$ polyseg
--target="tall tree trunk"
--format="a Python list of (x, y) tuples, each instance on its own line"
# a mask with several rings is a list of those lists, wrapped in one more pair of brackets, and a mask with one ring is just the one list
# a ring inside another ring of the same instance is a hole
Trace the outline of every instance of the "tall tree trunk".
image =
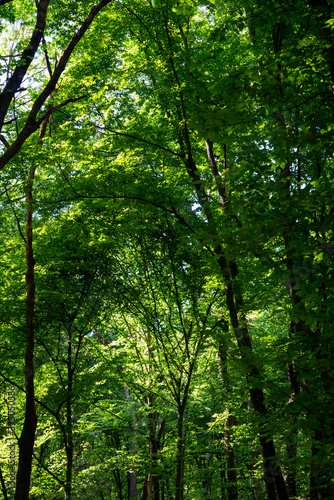
[[(285, 244), (287, 270), (289, 275), (289, 289), (292, 311), (294, 315), (298, 317), (298, 323), (292, 322), (293, 327), (292, 331), (297, 339), (303, 339), (307, 350), (312, 356), (316, 367), (315, 372), (319, 375), (319, 379), (323, 381), (323, 394), (329, 394), (330, 388), (330, 384), (328, 384), (328, 373), (323, 371), (320, 365), (318, 368), (318, 361), (328, 356), (319, 352), (319, 348), (323, 337), (322, 328), (320, 327), (316, 330), (312, 330), (310, 326), (306, 324), (305, 319), (307, 313), (306, 300), (300, 293), (300, 280), (295, 271), (303, 268), (304, 262), (294, 248), (295, 241), (291, 236), (290, 232), (286, 230), (283, 232)], [(312, 440), (312, 452), (310, 476), (310, 500), (326, 500), (334, 496), (334, 489), (325, 464), (321, 455), (327, 444), (330, 448), (333, 444), (333, 436), (326, 437), (323, 430), (313, 427), (314, 433)], [(304, 384), (307, 393), (308, 382), (314, 378), (314, 373), (309, 373), (309, 366), (303, 366), (303, 375), (306, 380)], [(290, 164), (287, 162), (283, 175), (289, 179), (290, 175)], [(289, 189), (291, 181), (287, 180), (286, 185), (286, 198), (289, 199), (290, 195)], [(324, 416), (324, 410), (319, 406), (319, 417)], [(313, 395), (315, 404), (319, 394), (319, 390)], [(296, 224), (294, 220), (290, 224)]]
[(66, 437), (67, 435), (66, 444), (66, 454), (67, 458), (66, 469), (65, 494), (65, 500), (71, 500), (72, 486), (73, 458), (74, 447), (73, 440), (72, 404), (73, 382), (72, 357), (72, 337), (71, 324), (68, 329), (67, 363), (67, 373), (68, 383), (67, 392), (68, 392), (66, 404)]
[[(265, 422), (267, 415), (267, 409), (264, 403), (264, 394), (262, 389), (254, 386), (258, 385), (259, 372), (254, 364), (247, 377), (250, 395), (254, 409), (259, 415), (262, 421), (259, 427), (260, 437), (260, 446), (264, 470), (264, 478), (267, 492), (268, 500), (277, 500), (276, 491), (279, 500), (289, 500), (281, 469), (277, 460), (273, 439), (268, 431)], [(236, 262), (228, 262), (226, 258), (221, 244), (218, 244), (212, 249), (222, 273), (225, 284), (226, 301), (234, 333), (243, 358), (252, 357), (252, 348), (251, 341), (243, 311), (242, 293), (238, 281), (238, 271)], [(198, 201), (210, 225), (210, 233), (215, 241), (219, 240), (219, 233), (215, 230), (216, 224), (211, 207), (212, 203), (204, 187), (205, 184), (193, 158), (191, 140), (188, 128), (188, 123), (185, 100), (179, 78), (175, 68), (173, 58), (170, 58), (171, 67), (179, 93), (180, 104), (179, 113), (184, 126), (179, 136), (179, 144), (184, 160), (186, 170), (195, 190)], [(225, 178), (220, 174), (214, 154), (212, 141), (208, 139), (206, 145), (208, 160), (212, 171), (212, 175), (221, 204), (227, 218), (233, 220), (239, 225), (239, 221), (231, 211), (226, 197)], [(227, 170), (226, 159), (226, 145), (224, 151), (224, 170)]]
[[(234, 451), (232, 443), (233, 438), (234, 416), (232, 410), (228, 404), (226, 409), (228, 415), (225, 422), (224, 429), (224, 447), (226, 466), (227, 471), (226, 475), (227, 481), (226, 488), (228, 500), (238, 500), (238, 491), (237, 474)], [(225, 344), (220, 344), (218, 353), (220, 378), (222, 383), (227, 402), (228, 400), (230, 387), (227, 366), (227, 350)], [(228, 323), (225, 328), (228, 329)]]
[(128, 474), (128, 500), (137, 499), (137, 475), (136, 468), (133, 468)]
[[(160, 479), (156, 472), (158, 455), (157, 455), (160, 449), (161, 443), (161, 439), (164, 431), (165, 423), (165, 418), (163, 418), (157, 433), (158, 414), (155, 410), (149, 413), (150, 444), (150, 459), (151, 469), (147, 476), (146, 486), (147, 492), (147, 500), (160, 500)], [(151, 393), (149, 397), (149, 406), (152, 407), (153, 399), (153, 394)]]
[(232, 443), (233, 430), (234, 424), (234, 416), (230, 407), (228, 410), (228, 415), (225, 422), (224, 435), (224, 450), (226, 459), (227, 479), (227, 483), (226, 487), (228, 500), (238, 500), (238, 491), (237, 474), (234, 451)]
[(221, 462), (220, 471), (219, 477), (220, 481), (220, 487), (219, 500), (226, 500), (225, 489), (226, 477), (226, 473), (225, 468), (223, 465), (223, 461), (225, 464), (225, 455), (224, 457), (219, 454), (217, 458), (219, 458), (220, 462)]
[[(181, 377), (179, 380), (178, 386), (180, 391), (177, 397), (178, 416), (177, 437), (177, 444), (176, 467), (176, 479), (175, 500), (183, 500), (184, 496), (184, 451), (185, 447), (184, 424), (184, 420), (185, 412), (187, 405), (190, 385), (195, 362), (194, 359), (189, 367), (189, 370), (186, 383), (185, 385), (183, 397), (181, 395)], [(193, 358), (196, 359), (197, 355)]]
[[(251, 463), (252, 491), (252, 500), (263, 500), (263, 484), (261, 480), (256, 477), (256, 469), (258, 468), (257, 463), (258, 463), (259, 453), (255, 449), (252, 437), (249, 440), (251, 456)], [(249, 398), (248, 405), (248, 410), (252, 410), (252, 402)]]
[(280, 466), (277, 459), (273, 439), (267, 428), (267, 410), (264, 400), (264, 393), (262, 389), (257, 386), (257, 380), (260, 374), (255, 364), (249, 361), (253, 358), (251, 339), (248, 330), (246, 319), (243, 313), (243, 304), (242, 295), (238, 281), (238, 271), (237, 264), (233, 262), (228, 263), (224, 256), (221, 246), (217, 245), (214, 249), (225, 283), (226, 300), (231, 322), (236, 338), (237, 342), (243, 357), (251, 367), (246, 377), (248, 383), (250, 396), (254, 410), (259, 414), (261, 421), (259, 427), (260, 448), (264, 470), (264, 478), (268, 500), (288, 500), (288, 495)]
[(36, 1), (37, 12), (36, 15), (36, 22), (33, 33), (26, 47), (23, 51), (15, 68), (0, 94), (0, 131), (2, 130), (4, 122), (8, 109), (15, 94), (19, 89), (28, 69), (34, 58), (45, 29), (47, 15), (47, 11), (50, 0), (41, 0), (38, 2)]
[[(297, 496), (296, 479), (296, 468), (295, 463), (297, 455), (297, 447), (298, 429), (294, 429), (291, 433), (289, 437), (289, 441), (286, 447), (287, 454), (288, 458), (288, 462), (286, 468), (287, 472), (285, 476), (285, 479), (289, 496), (289, 498), (294, 498)], [(290, 383), (290, 387), (292, 392), (289, 401), (289, 403), (294, 401), (295, 396), (300, 393), (300, 388), (299, 383), (297, 378), (297, 374), (293, 363), (289, 363), (288, 368), (288, 374)], [(294, 330), (294, 322), (292, 322), (289, 330)]]
[(119, 500), (123, 500), (122, 484), (121, 475), (119, 469), (117, 469), (112, 471), (116, 484), (118, 499)]
[[(148, 397), (148, 406), (150, 409), (148, 416), (149, 432), (149, 443), (150, 467), (144, 483), (140, 500), (160, 500), (160, 479), (156, 473), (157, 465), (157, 455), (160, 448), (161, 439), (164, 431), (165, 423), (165, 418), (163, 418), (157, 433), (159, 414), (153, 407), (154, 396), (152, 392), (149, 392)], [(150, 359), (151, 355), (150, 351), (151, 347), (150, 335), (148, 338), (148, 359)]]
[(204, 470), (205, 478), (203, 481), (204, 497), (208, 499), (211, 495), (212, 478), (212, 474), (209, 469), (212, 456), (211, 452), (206, 453), (206, 454)]
[[(251, 339), (248, 330), (247, 322), (243, 310), (243, 299), (238, 278), (238, 267), (236, 262), (232, 261), (228, 262), (220, 244), (214, 246), (214, 251), (225, 282), (225, 296), (232, 327), (239, 347), (243, 357), (248, 359), (247, 363), (251, 367), (246, 377), (249, 388), (250, 396), (254, 410), (260, 415), (261, 421), (259, 428), (260, 448), (264, 470), (264, 478), (268, 500), (282, 500), (288, 500), (288, 495), (280, 466), (277, 460), (273, 439), (267, 429), (266, 421), (267, 409), (264, 400), (264, 394), (262, 389), (254, 386), (259, 376), (259, 372), (254, 362), (250, 363), (249, 358), (253, 359)], [(233, 218), (226, 198), (225, 187), (222, 181), (213, 152), (213, 147), (211, 141), (206, 141), (208, 157), (211, 168), (221, 203), (229, 218)], [(201, 189), (198, 193), (204, 211), (209, 221), (214, 221), (210, 210), (206, 193)], [(198, 176), (197, 169), (192, 159), (190, 164), (194, 182)], [(224, 153), (224, 167), (227, 168), (226, 161), (226, 147)]]
[(184, 420), (185, 404), (183, 404), (178, 406), (178, 415), (177, 438), (177, 444), (176, 467), (176, 483), (175, 500), (183, 500), (184, 496), (183, 484), (184, 476)]
[(26, 277), (27, 294), (26, 297), (26, 341), (25, 364), (25, 414), (22, 432), (18, 442), (19, 446), (19, 459), (16, 484), (15, 500), (28, 500), (31, 474), (32, 460), (34, 442), (37, 423), (37, 416), (35, 407), (34, 386), (34, 326), (35, 284), (33, 246), (33, 211), (32, 206), (33, 200), (32, 189), (35, 172), (35, 168), (32, 168), (30, 172), (26, 190), (27, 215), (26, 220), (26, 243), (25, 241), (27, 270)]
[[(132, 470), (128, 472), (128, 500), (138, 499), (137, 498), (137, 471), (135, 467), (134, 466)], [(134, 438), (131, 444), (132, 448), (131, 449), (132, 453), (135, 454), (137, 453), (137, 446), (135, 438)], [(130, 393), (127, 386), (124, 386), (124, 390), (126, 398), (129, 402), (131, 402), (131, 398)], [(136, 427), (137, 423), (138, 423), (136, 418), (134, 416), (133, 420), (133, 424), (134, 428)]]
[(332, 479), (330, 474), (321, 463), (321, 457), (319, 460), (318, 456), (321, 452), (324, 446), (324, 442), (326, 441), (323, 430), (317, 429), (312, 438), (312, 457), (311, 461), (310, 484), (310, 500), (330, 500), (334, 498), (334, 489), (332, 485)]
[(0, 468), (0, 478), (1, 488), (3, 495), (4, 500), (8, 500), (8, 497), (6, 485), (4, 480), (1, 467)]

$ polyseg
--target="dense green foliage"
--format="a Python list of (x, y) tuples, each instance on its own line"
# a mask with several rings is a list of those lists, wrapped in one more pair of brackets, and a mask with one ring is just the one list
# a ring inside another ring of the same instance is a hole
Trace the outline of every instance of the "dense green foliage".
[(332, 0), (237, 1), (171, 0), (77, 1), (52, 1), (2, 0), (1, 5), (0, 182), (0, 388), (1, 407), (0, 462), (1, 496), (6, 499), (33, 500), (67, 499), (232, 500), (329, 500), (334, 498), (334, 404), (333, 341), (334, 303), (333, 180), (334, 18)]

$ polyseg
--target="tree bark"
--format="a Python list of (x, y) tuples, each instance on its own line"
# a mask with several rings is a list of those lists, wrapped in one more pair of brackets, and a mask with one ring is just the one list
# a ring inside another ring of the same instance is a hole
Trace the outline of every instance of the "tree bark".
[(6, 485), (4, 480), (1, 467), (0, 468), (0, 479), (1, 487), (3, 495), (4, 500), (8, 500), (8, 497)]
[(26, 398), (25, 417), (22, 432), (18, 442), (19, 446), (19, 459), (16, 484), (15, 500), (28, 500), (30, 483), (33, 450), (35, 435), (37, 424), (37, 416), (35, 407), (34, 386), (34, 317), (35, 295), (35, 283), (33, 247), (33, 212), (32, 205), (33, 201), (32, 188), (35, 172), (34, 167), (30, 172), (26, 192), (27, 213), (26, 224), (26, 261), (27, 265), (26, 282), (27, 289), (26, 304), (26, 341), (25, 364), (25, 388)]
[[(251, 339), (248, 330), (247, 322), (243, 310), (243, 299), (238, 278), (238, 270), (237, 263), (233, 261), (228, 262), (220, 244), (214, 246), (214, 251), (225, 282), (225, 296), (232, 327), (240, 350), (250, 368), (246, 377), (248, 383), (251, 401), (254, 409), (261, 417), (262, 422), (259, 427), (260, 447), (264, 470), (264, 479), (266, 487), (268, 500), (282, 500), (289, 500), (281, 469), (277, 460), (275, 448), (272, 436), (268, 433), (265, 421), (267, 410), (264, 401), (264, 394), (262, 389), (253, 386), (260, 374), (253, 360)], [(227, 211), (227, 203), (224, 186), (216, 162), (213, 152), (213, 147), (211, 141), (206, 141), (208, 157), (214, 179), (223, 209), (227, 212), (227, 218), (233, 218), (233, 214)], [(192, 157), (188, 158), (188, 171), (192, 176), (193, 182), (203, 209), (209, 222), (213, 220), (208, 198), (204, 190), (198, 190), (200, 185), (195, 180), (199, 175)], [(226, 148), (224, 154), (224, 167), (226, 170)]]
[[(157, 455), (160, 448), (160, 442), (164, 431), (165, 421), (164, 417), (162, 421), (159, 429), (157, 433), (157, 424), (159, 415), (156, 411), (152, 410), (149, 414), (149, 421), (150, 443), (150, 465), (151, 469), (147, 475), (143, 490), (146, 489), (146, 498), (149, 500), (160, 500), (160, 480), (156, 472), (157, 462)], [(153, 395), (152, 392), (149, 396), (148, 401), (149, 407), (152, 407), (153, 401)], [(141, 499), (142, 500), (144, 499), (143, 492)]]
[(45, 30), (47, 11), (50, 0), (40, 0), (37, 4), (37, 17), (34, 30), (27, 46), (23, 51), (17, 65), (0, 95), (0, 132), (1, 132), (8, 109), (15, 94), (19, 89), (26, 73), (30, 65), (33, 60)]
[(131, 472), (128, 473), (128, 498), (129, 500), (136, 499), (137, 497), (137, 475), (135, 467)]
[[(298, 317), (298, 322), (291, 321), (291, 331), (294, 335), (296, 339), (303, 339), (308, 351), (312, 355), (315, 362), (320, 358), (328, 356), (318, 353), (318, 349), (321, 344), (322, 338), (322, 332), (320, 327), (314, 332), (310, 326), (306, 324), (305, 319), (307, 313), (306, 298), (300, 294), (299, 286), (301, 281), (295, 270), (302, 269), (304, 262), (304, 257), (299, 255), (294, 248), (295, 241), (288, 230), (295, 226), (295, 220), (290, 220), (288, 229), (283, 229), (283, 235), (285, 244), (286, 260), (286, 266), (289, 277), (289, 290), (292, 312)], [(321, 464), (323, 460), (319, 457), (325, 445), (333, 446), (332, 437), (327, 437), (318, 428), (314, 428), (314, 434), (312, 438), (312, 452), (310, 478), (310, 500), (325, 500), (334, 496), (334, 488), (325, 466)], [(290, 199), (290, 165), (287, 160), (285, 168), (280, 174), (288, 179), (285, 183), (285, 195), (286, 199)], [(323, 393), (328, 394), (329, 390), (327, 377), (328, 373), (323, 373), (320, 367), (315, 370), (323, 381)], [(303, 376), (305, 376), (306, 381), (304, 385), (308, 386), (308, 378), (311, 380), (314, 374), (308, 373), (308, 367), (303, 367)], [(324, 410), (319, 407), (319, 417), (324, 414)], [(313, 395), (315, 402), (318, 397), (318, 393)], [(293, 446), (289, 451), (294, 453)]]
[(183, 427), (184, 423), (184, 417), (185, 405), (184, 404), (180, 405), (179, 404), (178, 413), (177, 442), (176, 468), (176, 483), (175, 500), (183, 500), (184, 496), (183, 484), (184, 474), (184, 431)]
[[(136, 499), (137, 497), (137, 471), (135, 467), (130, 471), (128, 473), (128, 498), (129, 500)], [(127, 386), (124, 385), (124, 391), (126, 398), (129, 402), (131, 402), (131, 398), (130, 393)], [(133, 454), (137, 454), (137, 445), (135, 439), (134, 439), (131, 444), (132, 446), (131, 450)], [(133, 420), (133, 424), (134, 428), (135, 428), (137, 424), (137, 420), (134, 416)]]
[[(256, 476), (256, 471), (258, 460), (258, 454), (255, 450), (254, 444), (251, 436), (249, 442), (250, 449), (251, 453), (251, 462), (252, 490), (252, 500), (262, 500), (263, 496), (263, 481), (254, 476)], [(253, 406), (251, 401), (249, 398), (248, 405), (248, 410), (251, 410)]]
[[(264, 402), (264, 394), (262, 389), (252, 387), (259, 375), (259, 371), (253, 363), (250, 363), (249, 357), (252, 357), (252, 346), (246, 320), (243, 313), (243, 302), (242, 295), (238, 281), (238, 268), (235, 262), (228, 262), (225, 257), (224, 253), (220, 244), (214, 246), (214, 252), (218, 264), (221, 270), (225, 284), (225, 293), (227, 306), (233, 330), (239, 347), (243, 357), (247, 359), (247, 364), (251, 366), (250, 370), (247, 376), (247, 381), (250, 388), (249, 390), (254, 410), (262, 417), (266, 417), (267, 413), (267, 409)], [(281, 469), (277, 461), (275, 447), (272, 438), (268, 432), (264, 423), (259, 426), (260, 436), (260, 447), (264, 470), (264, 479), (266, 487), (268, 500), (277, 500), (276, 491), (279, 500), (288, 500), (288, 496)], [(191, 150), (188, 148), (187, 171), (192, 181), (197, 194), (198, 200), (209, 222), (214, 224), (214, 219), (212, 214), (208, 197), (202, 186), (201, 178), (191, 154)], [(220, 198), (225, 193), (219, 185), (217, 187)]]
[(321, 453), (324, 443), (326, 439), (323, 430), (316, 429), (312, 442), (312, 446), (311, 451), (312, 453), (310, 479), (310, 500), (329, 500), (334, 498), (334, 489), (331, 483), (331, 478), (329, 473), (321, 464), (321, 459), (317, 459), (318, 454)]
[(66, 414), (66, 455), (67, 459), (66, 466), (65, 497), (65, 500), (71, 500), (72, 486), (73, 460), (74, 445), (73, 440), (72, 410), (73, 377), (72, 362), (72, 337), (71, 324), (68, 329), (67, 363), (67, 376), (68, 380), (67, 389)]
[(115, 479), (117, 491), (118, 496), (118, 500), (123, 500), (122, 486), (122, 482), (120, 473), (119, 469), (117, 469), (112, 471)]
[[(227, 479), (227, 483), (226, 488), (228, 500), (238, 500), (238, 489), (237, 474), (234, 451), (232, 443), (234, 422), (234, 416), (231, 408), (228, 405), (226, 409), (228, 414), (225, 422), (224, 429), (224, 447), (226, 466), (227, 471), (226, 475)], [(230, 387), (227, 369), (227, 350), (224, 344), (220, 344), (218, 352), (220, 377), (226, 397), (228, 401), (229, 386)]]
[[(286, 449), (288, 458), (288, 462), (286, 467), (287, 471), (285, 478), (287, 488), (289, 497), (294, 498), (297, 496), (296, 479), (296, 471), (295, 462), (297, 455), (297, 445), (298, 431), (296, 428), (291, 434), (290, 440), (286, 446)], [(288, 375), (290, 383), (290, 387), (292, 392), (289, 401), (289, 403), (294, 401), (295, 396), (300, 393), (300, 386), (298, 382), (297, 375), (295, 368), (293, 363), (289, 363), (288, 367)], [(294, 331), (294, 322), (291, 322), (290, 331)]]

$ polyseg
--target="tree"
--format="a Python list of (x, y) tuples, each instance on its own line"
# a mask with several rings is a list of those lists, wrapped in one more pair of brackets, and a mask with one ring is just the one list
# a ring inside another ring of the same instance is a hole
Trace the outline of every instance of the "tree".
[[(16, 252), (8, 232), (25, 218), (14, 178), (26, 179), (33, 158), (39, 165), (34, 190), (34, 206), (37, 229), (50, 237), (53, 221), (74, 221), (70, 230), (76, 235), (86, 226), (87, 238), (79, 238), (85, 255), (105, 241), (100, 257), (109, 270), (107, 290), (94, 315), (100, 318), (103, 311), (112, 310), (90, 337), (103, 366), (117, 365), (111, 378), (116, 381), (115, 413), (130, 424), (120, 432), (114, 418), (101, 424), (99, 447), (83, 432), (94, 456), (107, 450), (123, 458), (110, 464), (111, 487), (99, 485), (101, 499), (112, 487), (119, 498), (124, 497), (126, 472), (136, 470), (136, 486), (144, 497), (183, 496), (184, 484), (193, 495), (247, 498), (252, 494), (274, 500), (294, 497), (329, 498), (333, 493), (332, 453), (333, 413), (331, 388), (333, 375), (331, 338), (333, 274), (332, 179), (333, 77), (330, 5), (326, 2), (241, 3), (129, 0), (111, 5), (102, 12), (66, 63), (66, 84), (60, 85), (60, 61), (51, 69), (51, 47), (64, 47), (73, 29), (70, 21), (58, 29), (63, 7), (49, 5), (46, 27), (55, 29), (46, 51), (50, 76), (44, 85), (45, 66), (37, 49), (32, 64), (21, 64), (27, 80), (36, 82), (29, 92), (34, 100), (31, 110), (14, 94), (0, 94), (10, 102), (2, 142), (9, 153), (17, 143), (21, 149), (3, 171), (3, 190), (8, 210), (2, 217), (6, 267), (2, 270), (3, 288), (3, 331), (7, 340), (13, 328), (22, 328), (12, 291), (23, 289), (13, 270)], [(76, 248), (66, 253), (51, 249), (45, 258), (36, 241), (37, 269), (62, 268), (65, 253), (69, 269), (79, 269), (73, 283), (99, 265), (94, 258), (76, 260)], [(37, 112), (31, 123), (46, 124), (51, 115), (57, 132), (33, 152), (34, 134), (19, 144), (34, 108)], [(44, 304), (50, 315), (46, 321), (38, 309), (42, 340), (48, 323), (62, 325), (47, 291)], [(172, 488), (171, 435), (177, 437), (176, 488)], [(260, 451), (266, 492), (262, 492), (255, 479)], [(55, 282), (72, 290), (72, 275), (55, 275)], [(54, 338), (43, 355), (44, 363), (52, 365)], [(68, 308), (76, 294), (74, 290), (56, 301)], [(22, 351), (9, 342), (16, 371)], [(92, 311), (89, 301), (83, 300), (80, 318), (89, 317)], [(195, 405), (194, 381), (202, 379), (204, 387)], [(10, 23), (13, 16), (13, 2), (2, 3)], [(114, 354), (119, 348), (120, 358), (106, 354), (104, 337)], [(87, 339), (88, 329), (77, 326), (78, 338)], [(2, 377), (20, 385), (18, 376), (10, 377), (6, 367)], [(82, 458), (82, 470), (93, 476), (91, 465)], [(43, 67), (42, 79), (32, 76), (32, 68)], [(110, 409), (102, 395), (91, 401)], [(17, 73), (14, 52), (7, 67)], [(161, 404), (162, 399), (178, 409), (178, 415)], [(211, 354), (220, 352), (221, 372)], [(202, 366), (211, 358), (210, 379)], [(96, 422), (83, 405), (86, 422)], [(207, 320), (202, 319), (216, 292)], [(70, 414), (76, 402), (67, 396)], [(106, 287), (100, 273), (95, 284)], [(66, 324), (60, 327), (70, 343)], [(74, 23), (84, 26), (78, 12)], [(90, 99), (72, 100), (85, 93)], [(78, 383), (86, 377), (79, 369)], [(183, 437), (193, 435), (191, 446)], [(41, 111), (49, 94), (49, 107)], [(68, 236), (58, 245), (64, 250)], [(216, 387), (214, 398), (207, 387)], [(308, 487), (300, 476), (309, 476)], [(45, 281), (46, 289), (52, 291), (52, 284)], [(25, 44), (19, 46), (22, 60)]]
[[(44, 43), (47, 68), (50, 74), (49, 81), (35, 101), (20, 131), (17, 118), (14, 111), (14, 118), (9, 120), (9, 124), (15, 123), (17, 136), (11, 144), (1, 135), (2, 141), (6, 148), (0, 159), (0, 170), (19, 152), (21, 147), (31, 134), (41, 127), (40, 140), (44, 137), (47, 120), (55, 110), (59, 109), (74, 100), (70, 98), (56, 106), (49, 105), (47, 112), (37, 120), (38, 114), (47, 99), (52, 95), (74, 49), (89, 27), (97, 14), (110, 1), (102, 0), (92, 8), (88, 15), (71, 39), (52, 72), (46, 48), (44, 35), (49, 1), (40, 0), (36, 5), (36, 24), (32, 35), (7, 81), (0, 95), (0, 133), (5, 125), (5, 119), (11, 104), (20, 88), (24, 78), (27, 74), (42, 39)], [(19, 461), (16, 490), (16, 498), (24, 499), (28, 498), (31, 469), (32, 452), (37, 420), (34, 401), (33, 361), (34, 349), (34, 313), (35, 291), (34, 262), (32, 240), (33, 231), (32, 226), (32, 185), (35, 174), (35, 167), (31, 166), (26, 191), (27, 210), (26, 233), (26, 250), (27, 272), (26, 276), (27, 290), (26, 313), (26, 326), (27, 344), (25, 356), (26, 415), (23, 429), (19, 442)]]

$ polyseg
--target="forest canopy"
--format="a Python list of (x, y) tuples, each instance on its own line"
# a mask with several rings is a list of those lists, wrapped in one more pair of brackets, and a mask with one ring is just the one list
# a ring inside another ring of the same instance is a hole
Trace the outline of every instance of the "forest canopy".
[(333, 135), (334, 129), (334, 5), (332, 0), (229, 0), (0, 0), (0, 256), (0, 487), (3, 500), (113, 499), (118, 500), (334, 500), (334, 342), (334, 193)]

